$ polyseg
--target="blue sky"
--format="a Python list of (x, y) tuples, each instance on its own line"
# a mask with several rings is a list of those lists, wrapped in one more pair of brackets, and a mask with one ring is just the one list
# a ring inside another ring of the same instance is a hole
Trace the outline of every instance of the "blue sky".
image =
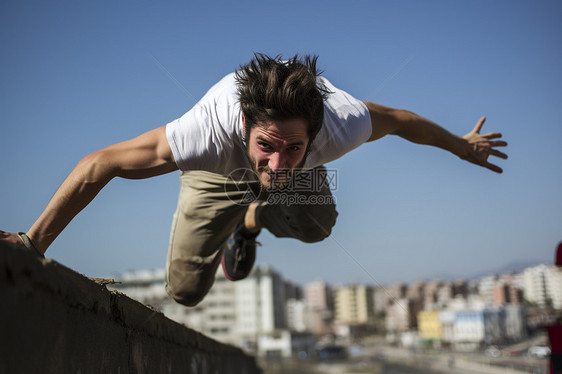
[[(291, 239), (277, 239), (263, 232), (258, 262), (270, 264), (286, 277), (302, 283), (321, 278), (333, 283), (363, 282), (383, 284), (429, 278), (438, 275), (464, 276), (527, 261), (551, 263), (556, 245), (562, 238), (562, 126), (559, 115), (562, 98), (562, 3), (553, 1), (427, 1), (314, 1), (165, 2), (4, 2), (0, 3), (0, 42), (2, 46), (0, 97), (1, 132), (0, 141), (0, 230), (12, 231), (28, 230), (57, 188), (80, 159), (98, 149), (168, 123), (189, 110), (214, 82), (251, 58), (254, 51), (289, 56), (298, 53), (319, 54), (319, 65), (331, 82), (358, 98), (414, 111), (461, 135), (471, 130), (482, 114), (488, 118), (483, 131), (501, 131), (508, 142), (508, 161), (498, 160), (505, 173), (499, 175), (469, 164), (445, 152), (390, 137), (365, 145), (327, 166), (338, 170), (338, 222), (331, 237), (318, 244), (303, 244)], [(145, 181), (113, 180), (58, 238), (46, 255), (88, 276), (107, 276), (131, 269), (164, 267), (169, 231), (179, 189), (178, 172)]]

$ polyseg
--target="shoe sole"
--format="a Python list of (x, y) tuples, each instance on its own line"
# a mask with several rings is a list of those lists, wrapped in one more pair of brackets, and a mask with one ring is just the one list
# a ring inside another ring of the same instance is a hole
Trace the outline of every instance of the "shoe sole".
[(237, 279), (231, 278), (228, 274), (226, 270), (224, 257), (224, 253), (221, 260), (221, 266), (224, 274), (227, 279), (234, 282), (235, 281), (241, 280), (242, 279)]

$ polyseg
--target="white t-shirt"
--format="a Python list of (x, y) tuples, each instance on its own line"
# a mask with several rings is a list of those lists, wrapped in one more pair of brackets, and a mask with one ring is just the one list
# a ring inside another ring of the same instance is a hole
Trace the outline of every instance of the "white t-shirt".
[[(244, 132), (234, 72), (231, 73), (214, 85), (194, 107), (180, 118), (167, 124), (166, 135), (177, 165), (180, 170), (203, 170), (226, 175), (237, 169), (250, 167), (246, 154), (246, 149), (243, 139)], [(335, 160), (367, 141), (371, 134), (372, 127), (369, 113), (364, 103), (356, 99), (347, 93), (335, 87), (324, 77), (318, 77), (331, 93), (325, 102), (323, 125), (313, 142), (304, 167), (312, 168)]]

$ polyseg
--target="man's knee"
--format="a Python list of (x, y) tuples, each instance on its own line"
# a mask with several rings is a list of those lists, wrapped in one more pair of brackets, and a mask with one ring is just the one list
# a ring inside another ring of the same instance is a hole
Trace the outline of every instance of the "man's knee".
[(332, 227), (320, 226), (322, 227), (312, 224), (303, 226), (298, 239), (306, 243), (314, 243), (322, 241), (330, 235)]
[(320, 210), (316, 210), (314, 214), (307, 212), (298, 218), (299, 235), (298, 239), (306, 243), (313, 243), (322, 241), (330, 235), (338, 214), (334, 206), (329, 205)]
[(200, 303), (204, 298), (208, 292), (208, 290), (199, 290), (188, 287), (178, 287), (167, 283), (166, 288), (166, 292), (178, 303), (189, 307), (193, 307)]
[(188, 306), (194, 306), (203, 300), (213, 285), (217, 266), (214, 261), (207, 263), (207, 261), (211, 261), (215, 256), (204, 258), (194, 256), (187, 260), (173, 260), (167, 270), (166, 285), (166, 291), (176, 302)]

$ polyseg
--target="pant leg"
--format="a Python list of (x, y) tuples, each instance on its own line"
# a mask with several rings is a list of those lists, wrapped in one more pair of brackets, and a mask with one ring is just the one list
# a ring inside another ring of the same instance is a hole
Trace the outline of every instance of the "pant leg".
[(246, 211), (247, 207), (243, 200), (247, 194), (247, 186), (242, 186), (238, 183), (216, 174), (202, 171), (182, 172), (180, 177), (181, 185), (177, 209), (174, 215), (171, 232), (166, 271), (166, 290), (177, 302), (189, 306), (193, 306), (199, 303), (209, 291), (214, 282), (215, 274), (220, 263), (226, 241), (235, 228), (242, 220)]
[(293, 186), (287, 192), (272, 193), (267, 197), (267, 201), (259, 206), (256, 210), (256, 217), (259, 224), (266, 228), (277, 237), (292, 237), (308, 243), (321, 241), (329, 235), (336, 221), (337, 215), (335, 200), (331, 192), (328, 178), (337, 177), (329, 174), (322, 165), (310, 171), (300, 172), (305, 174), (296, 173), (293, 180)]

